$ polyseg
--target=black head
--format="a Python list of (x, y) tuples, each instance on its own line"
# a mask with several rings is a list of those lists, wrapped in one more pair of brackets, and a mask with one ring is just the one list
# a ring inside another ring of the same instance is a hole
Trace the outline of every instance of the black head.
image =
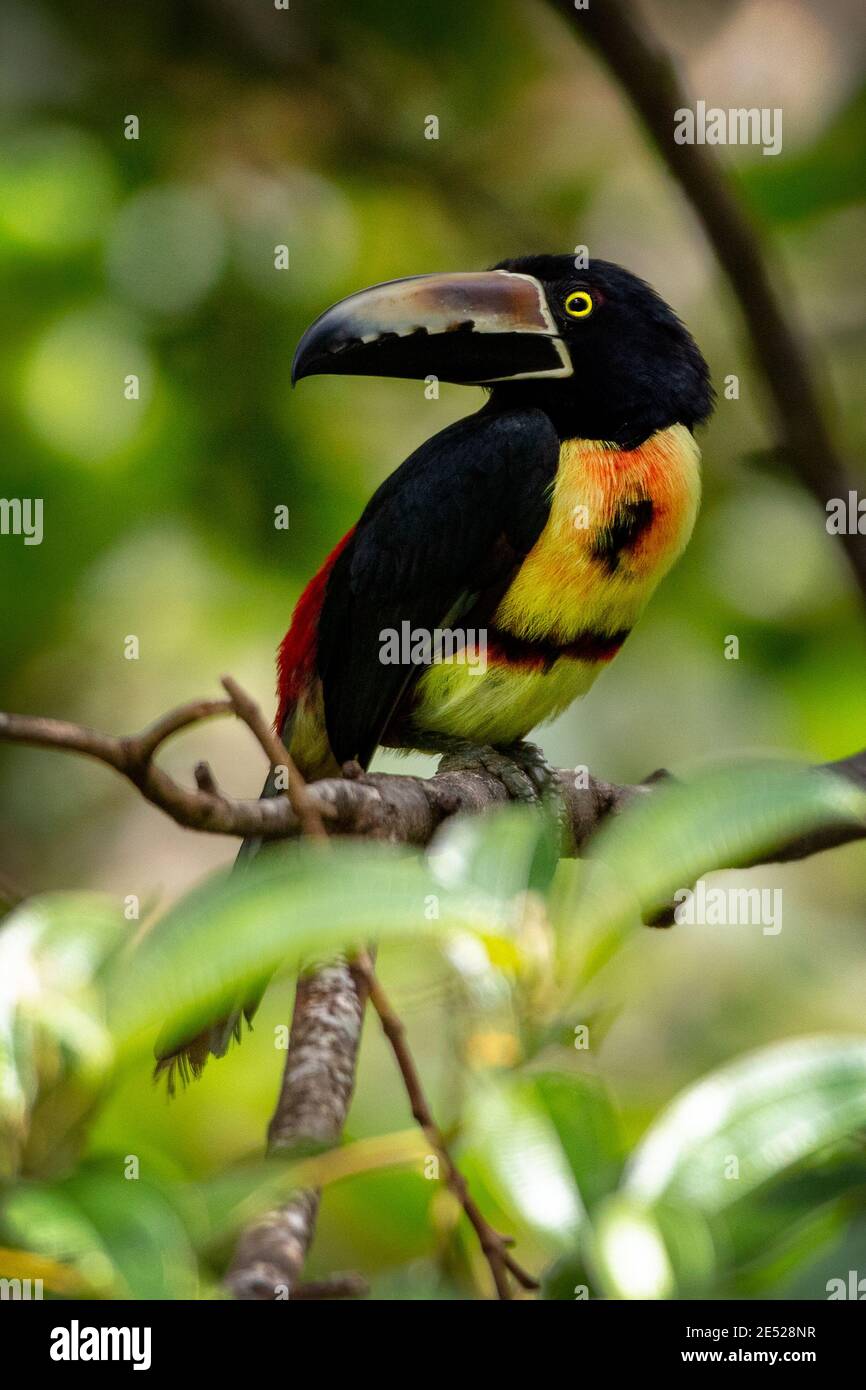
[(691, 429), (707, 420), (712, 410), (713, 398), (707, 365), (691, 334), (667, 303), (642, 279), (614, 263), (593, 259), (585, 269), (576, 269), (572, 257), (541, 255), (502, 261), (495, 269), (535, 277), (542, 286), (550, 313), (571, 359), (573, 376), (560, 381), (542, 379), (502, 382), (491, 387), (493, 399), (508, 404), (531, 401), (547, 411), (562, 434), (611, 441), (627, 447), (641, 442), (655, 431), (679, 422)]
[(692, 337), (673, 311), (645, 282), (613, 263), (593, 259), (586, 269), (576, 269), (570, 256), (533, 256), (502, 262), (490, 271), (417, 276), (382, 284), (349, 297), (325, 312), (305, 334), (294, 357), (293, 380), (316, 373), (385, 375), (486, 385), (491, 391), (490, 409), (537, 406), (547, 412), (562, 437), (584, 437), (633, 447), (658, 430), (679, 422), (691, 429), (707, 418), (713, 406), (707, 366)]

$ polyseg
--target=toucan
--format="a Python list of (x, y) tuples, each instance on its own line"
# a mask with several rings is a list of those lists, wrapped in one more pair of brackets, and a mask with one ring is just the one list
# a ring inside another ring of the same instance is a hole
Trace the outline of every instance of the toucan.
[[(699, 449), (693, 433), (712, 413), (713, 395), (707, 364), (681, 319), (645, 281), (613, 262), (562, 255), (533, 255), (501, 262), (489, 271), (414, 275), (362, 289), (328, 309), (304, 332), (294, 357), (292, 383), (318, 374), (367, 375), (482, 386), (488, 397), (481, 409), (434, 434), (389, 475), (304, 589), (279, 650), (277, 730), (306, 780), (338, 775), (349, 761), (366, 769), (379, 746), (442, 754), (446, 766), (483, 767), (500, 777), (512, 795), (527, 799), (543, 790), (548, 769), (526, 735), (583, 695), (624, 643), (652, 592), (688, 544), (700, 500)], [(223, 1052), (237, 1018), (181, 1049), (166, 1049), (161, 1062), (186, 1061), (197, 1071), (209, 1050)]]

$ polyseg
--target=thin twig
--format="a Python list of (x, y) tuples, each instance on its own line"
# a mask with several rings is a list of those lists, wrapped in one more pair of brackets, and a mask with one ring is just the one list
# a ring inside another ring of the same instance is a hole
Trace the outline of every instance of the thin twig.
[(176, 708), (161, 716), (139, 734), (115, 740), (119, 755), (137, 769), (144, 769), (150, 763), (159, 747), (176, 734), (196, 722), (212, 717), (234, 713), (232, 701), (220, 700), (199, 700)]
[[(290, 798), (279, 797), (242, 800), (226, 797), (216, 787), (211, 774), (210, 785), (197, 784), (196, 790), (182, 786), (155, 762), (157, 752), (168, 739), (201, 720), (228, 715), (243, 718), (233, 700), (195, 700), (169, 711), (141, 733), (119, 737), (63, 720), (0, 712), (0, 740), (80, 754), (105, 764), (128, 779), (149, 802), (186, 828), (241, 837), (258, 836), (264, 839), (279, 839), (297, 833), (301, 823)], [(319, 820), (330, 815), (327, 805), (315, 805)]]
[(287, 784), (285, 789), (290, 803), (298, 818), (302, 835), (312, 839), (327, 842), (328, 836), (319, 808), (308, 792), (306, 782), (281, 739), (264, 717), (258, 705), (231, 676), (223, 676), (221, 683), (228, 694), (235, 712), (245, 722), (259, 742), (275, 773), (285, 768)]
[(490, 1225), (469, 1193), (466, 1181), (451, 1157), (445, 1137), (435, 1121), (407, 1040), (405, 1027), (393, 1008), (367, 957), (361, 957), (358, 962), (366, 977), (369, 999), (379, 1018), (385, 1035), (391, 1047), (404, 1082), (413, 1117), (423, 1130), (429, 1142), (440, 1158), (445, 1170), (445, 1180), (456, 1196), (479, 1239), (480, 1245), (491, 1271), (498, 1298), (505, 1301), (513, 1296), (508, 1277), (509, 1272), (525, 1290), (538, 1289), (538, 1282), (521, 1267), (509, 1252), (509, 1241)]

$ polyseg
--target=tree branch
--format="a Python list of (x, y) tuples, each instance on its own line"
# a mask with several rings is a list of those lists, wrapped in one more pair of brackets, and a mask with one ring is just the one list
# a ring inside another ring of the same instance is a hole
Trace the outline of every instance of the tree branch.
[[(198, 763), (195, 788), (182, 786), (155, 764), (155, 754), (169, 737), (201, 720), (239, 713), (231, 700), (195, 700), (168, 713), (139, 735), (115, 736), (65, 721), (0, 712), (0, 741), (76, 753), (101, 762), (127, 778), (146, 800), (169, 816), (180, 826), (238, 837), (286, 838), (302, 832), (301, 818), (288, 796), (248, 800), (232, 799), (217, 789), (209, 765)], [(356, 764), (347, 764), (342, 779), (325, 779), (304, 787), (305, 797), (329, 834), (349, 835), (420, 847), (428, 845), (443, 822), (456, 814), (478, 814), (508, 802), (506, 790), (493, 775), (481, 770), (437, 773), (434, 777), (363, 773)], [(572, 769), (559, 769), (555, 775), (564, 810), (565, 856), (577, 854), (607, 816), (618, 814), (637, 797), (651, 794), (655, 783), (616, 785), (590, 774), (580, 779)], [(773, 848), (771, 862), (794, 860), (866, 837), (863, 823), (854, 817), (792, 839)], [(866, 790), (866, 749), (843, 759), (818, 765), (818, 769), (838, 774)], [(280, 744), (282, 760), (289, 757)]]
[[(311, 1142), (334, 1146), (340, 1139), (353, 1092), (366, 996), (366, 983), (341, 957), (325, 966), (300, 974), (296, 989), (290, 1037), (280, 1091), (268, 1132), (268, 1153), (276, 1154)], [(346, 1295), (304, 1292), (300, 1279), (317, 1220), (320, 1192), (311, 1188), (295, 1193), (289, 1200), (252, 1224), (240, 1238), (224, 1282), (228, 1291), (241, 1300), (272, 1300), (280, 1289), (293, 1298)], [(279, 736), (264, 718), (259, 707), (230, 676), (222, 680), (237, 715), (247, 724), (268, 758), (273, 774), (282, 769), (286, 772), (288, 800), (298, 820), (300, 833), (327, 846), (328, 836), (319, 809), (310, 796), (306, 784)]]
[[(267, 1150), (272, 1154), (296, 1153), (306, 1145), (332, 1147), (340, 1140), (353, 1093), (358, 1050), (367, 995), (367, 977), (357, 967), (340, 958), (302, 974), (298, 980), (289, 1045), (280, 1093), (269, 1129)], [(235, 1299), (272, 1301), (283, 1291), (295, 1299), (305, 1261), (314, 1234), (320, 1199), (319, 1190), (305, 1189), (252, 1223), (240, 1238), (224, 1283)]]
[[(576, 10), (572, 0), (549, 0), (579, 35), (589, 41), (607, 65), (644, 121), (648, 135), (693, 208), (738, 301), (773, 403), (783, 452), (804, 485), (824, 508), (830, 498), (846, 498), (855, 484), (830, 432), (807, 348), (790, 308), (794, 298), (775, 265), (770, 272), (768, 252), (757, 229), (734, 190), (714, 149), (707, 145), (681, 145), (674, 142), (674, 112), (694, 105), (671, 57), (640, 19), (634, 4), (618, 0), (593, 0), (587, 9)], [(840, 536), (861, 591), (866, 598), (866, 537), (855, 532)]]
[[(182, 826), (237, 836), (288, 837), (305, 831), (326, 842), (328, 834), (351, 835), (424, 847), (443, 823), (455, 814), (478, 814), (507, 803), (506, 790), (493, 775), (480, 770), (439, 773), (430, 778), (364, 773), (357, 764), (346, 764), (343, 777), (306, 785), (296, 768), (286, 796), (249, 801), (233, 800), (219, 791), (209, 764), (201, 762), (195, 768), (195, 789), (182, 786), (156, 765), (155, 757), (165, 740), (200, 720), (234, 714), (249, 726), (273, 767), (294, 767), (285, 748), (265, 724), (257, 705), (229, 678), (224, 679), (229, 700), (196, 700), (167, 713), (138, 735), (115, 736), (63, 721), (0, 712), (0, 741), (71, 752), (98, 760), (130, 780), (143, 797)], [(370, 961), (350, 962), (339, 958), (311, 968), (299, 978), (284, 1077), (268, 1136), (270, 1152), (294, 1152), (308, 1144), (331, 1146), (339, 1142), (352, 1095), (366, 998), (371, 996), (398, 1062), (413, 1112), (445, 1165), (446, 1177), (478, 1235), (500, 1298), (510, 1297), (509, 1273), (526, 1289), (534, 1282), (510, 1256), (505, 1239), (489, 1226), (472, 1199), (429, 1109), (402, 1027), (373, 974)], [(225, 1282), (236, 1299), (274, 1300), (284, 1288), (287, 1296), (298, 1297), (302, 1270), (315, 1228), (320, 1193), (311, 1190), (296, 1193), (287, 1203), (258, 1220), (242, 1235)], [(618, 785), (564, 768), (556, 773), (563, 809), (563, 854), (577, 854), (598, 827), (638, 798), (653, 794), (659, 774), (638, 785)], [(853, 817), (786, 840), (763, 857), (777, 862), (799, 859), (866, 836), (866, 823)], [(866, 791), (865, 751), (815, 769), (836, 773)]]

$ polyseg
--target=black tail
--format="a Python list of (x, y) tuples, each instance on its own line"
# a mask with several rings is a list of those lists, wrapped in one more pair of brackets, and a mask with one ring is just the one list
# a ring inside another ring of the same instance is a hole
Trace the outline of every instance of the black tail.
[(223, 1019), (186, 1041), (166, 1050), (158, 1038), (155, 1047), (156, 1063), (154, 1069), (154, 1080), (158, 1081), (162, 1075), (166, 1075), (168, 1095), (173, 1096), (176, 1090), (176, 1081), (178, 1077), (184, 1087), (193, 1079), (200, 1077), (209, 1055), (219, 1057), (224, 1056), (232, 1041), (241, 1042), (244, 1018), (251, 1029), (253, 1016), (262, 998), (260, 993), (256, 999), (237, 1009)]

